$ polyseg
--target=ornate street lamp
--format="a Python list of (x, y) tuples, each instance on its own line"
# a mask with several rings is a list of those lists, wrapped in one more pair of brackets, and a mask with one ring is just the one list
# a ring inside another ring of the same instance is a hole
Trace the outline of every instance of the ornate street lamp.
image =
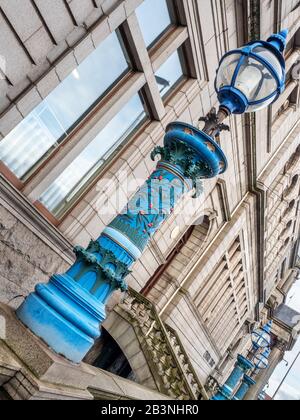
[[(211, 113), (205, 120), (205, 129), (201, 131), (187, 124), (176, 122), (168, 125), (163, 147), (156, 147), (152, 154), (153, 161), (159, 154), (160, 159), (155, 170), (138, 192), (130, 201), (122, 214), (118, 215), (103, 232), (97, 240), (91, 242), (87, 249), (75, 247), (76, 262), (65, 274), (53, 275), (47, 284), (39, 284), (17, 311), (17, 315), (22, 322), (56, 352), (77, 363), (81, 361), (100, 335), (100, 328), (106, 316), (105, 306), (112, 293), (118, 289), (126, 292), (127, 286), (125, 279), (130, 272), (130, 268), (140, 257), (154, 234), (173, 212), (182, 195), (199, 187), (199, 181), (214, 177), (224, 173), (227, 168), (227, 161), (225, 156), (214, 137), (227, 127), (221, 123), (228, 115), (258, 110), (276, 100), (284, 87), (285, 71), (283, 52), (286, 42), (287, 31), (271, 36), (267, 42), (259, 41), (229, 53), (222, 59), (216, 81), (216, 88), (221, 106), (218, 114)], [(229, 385), (230, 393), (246, 371), (252, 367), (252, 363), (240, 356), (234, 376)]]
[(257, 370), (259, 371), (267, 369), (269, 365), (269, 358), (271, 353), (271, 349), (269, 348), (268, 348), (262, 353), (256, 354), (253, 360), (254, 365), (256, 369)]
[(248, 44), (242, 48), (230, 51), (224, 55), (220, 62), (215, 81), (215, 89), (217, 93), (220, 104), (219, 114), (213, 113), (199, 120), (206, 122), (204, 131), (213, 136), (217, 135), (223, 130), (228, 127), (221, 123), (231, 114), (242, 114), (248, 112), (256, 112), (268, 106), (276, 101), (285, 88), (286, 72), (286, 68), (283, 53), (285, 49), (288, 31), (284, 30), (278, 34), (274, 34), (266, 41), (255, 41)]
[[(226, 383), (220, 388), (218, 393), (211, 399), (216, 400), (243, 400), (245, 397), (251, 386), (255, 385), (256, 383), (252, 377), (260, 370), (266, 369), (269, 363), (268, 360), (271, 352), (270, 348), (271, 338), (272, 320), (270, 322), (260, 329), (252, 331), (252, 348), (249, 353), (247, 359), (239, 354), (237, 362), (233, 371)], [(242, 378), (243, 378), (242, 382), (239, 388), (233, 398), (232, 397), (234, 391)], [(253, 370), (252, 376), (248, 376), (246, 373), (251, 370)]]
[(262, 349), (269, 348), (271, 343), (271, 332), (273, 323), (271, 320), (270, 322), (261, 328), (262, 329), (254, 330), (252, 333), (252, 337), (253, 353), (255, 354), (258, 350)]
[(228, 52), (221, 60), (216, 79), (216, 89), (221, 107), (226, 110), (229, 114), (242, 114), (246, 112), (258, 111), (276, 101), (285, 88), (285, 61), (282, 54), (286, 46), (286, 40), (288, 31), (282, 31), (281, 33), (271, 36), (267, 42), (261, 41), (256, 41), (249, 44), (242, 48)]
[(242, 383), (233, 398), (233, 400), (243, 400), (251, 387), (257, 384), (253, 378), (259, 373), (259, 371), (267, 369), (269, 365), (269, 359), (271, 352), (270, 346), (271, 342), (271, 330), (273, 324), (271, 320), (269, 323), (265, 325), (262, 329), (256, 330), (252, 333), (252, 344), (253, 346), (250, 352), (252, 362), (254, 366), (254, 369), (251, 376), (245, 375), (244, 376)]
[(241, 355), (239, 355), (233, 371), (230, 376), (227, 380), (225, 384), (221, 387), (216, 395), (211, 400), (223, 400), (221, 401), (231, 400), (234, 391), (244, 375), (247, 372), (253, 369), (254, 367), (253, 363)]
[(271, 349), (269, 348), (262, 353), (257, 353), (259, 354), (255, 355), (253, 360), (254, 368), (255, 368), (251, 375), (252, 376), (244, 375), (244, 377), (242, 383), (239, 388), (234, 397), (233, 396), (233, 400), (239, 401), (244, 400), (245, 397), (249, 390), (252, 386), (256, 385), (256, 383), (254, 379), (257, 374), (261, 371), (267, 369), (269, 365), (269, 358), (271, 353)]

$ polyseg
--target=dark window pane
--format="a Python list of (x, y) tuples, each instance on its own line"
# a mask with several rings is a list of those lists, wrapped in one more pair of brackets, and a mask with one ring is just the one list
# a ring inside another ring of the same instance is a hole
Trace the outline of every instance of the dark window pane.
[(129, 68), (128, 61), (118, 37), (117, 33), (113, 33), (91, 54), (38, 106), (0, 143), (0, 158), (18, 177), (22, 177), (66, 136), (68, 132), (81, 118)]
[(56, 215), (60, 213), (67, 204), (98, 170), (108, 158), (128, 137), (140, 124), (146, 118), (146, 112), (139, 95), (137, 93), (124, 107), (72, 163), (56, 180), (41, 197), (40, 200), (46, 207)]
[(167, 2), (166, 0), (146, 0), (137, 8), (136, 12), (139, 22), (144, 38), (147, 47), (151, 46), (164, 32), (168, 27), (172, 24)]

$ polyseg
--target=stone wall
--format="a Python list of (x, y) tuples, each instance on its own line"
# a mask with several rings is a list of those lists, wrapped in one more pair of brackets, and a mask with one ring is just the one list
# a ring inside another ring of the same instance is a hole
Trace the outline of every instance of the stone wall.
[[(30, 291), (32, 291), (37, 283), (47, 281), (50, 275), (56, 272), (64, 272), (71, 261), (70, 244), (62, 238), (59, 237), (59, 234), (44, 221), (36, 217), (35, 211), (25, 199), (18, 202), (19, 210), (13, 199), (19, 194), (1, 179), (0, 179), (0, 279), (1, 284), (0, 291), (0, 302), (8, 304), (14, 307), (18, 306)], [(57, 243), (54, 242), (56, 237)]]

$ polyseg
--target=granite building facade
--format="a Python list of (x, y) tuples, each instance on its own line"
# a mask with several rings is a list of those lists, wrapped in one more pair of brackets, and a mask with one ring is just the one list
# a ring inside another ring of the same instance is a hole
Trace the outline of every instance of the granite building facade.
[[(232, 0), (0, 0), (0, 301), (10, 321), (6, 324), (17, 334), (10, 310), (17, 308), (38, 283), (46, 281), (51, 274), (65, 271), (74, 260), (73, 249), (75, 245), (87, 246), (91, 239), (95, 240), (155, 168), (149, 153), (162, 144), (167, 124), (178, 120), (201, 127), (199, 120), (218, 105), (213, 82), (219, 61), (226, 51), (237, 48), (254, 39), (267, 39), (270, 34), (288, 27), (289, 36), (286, 54), (287, 72), (286, 90), (276, 103), (259, 113), (230, 117), (228, 131), (221, 134), (219, 142), (228, 159), (229, 167), (225, 174), (204, 183), (199, 199), (183, 198), (179, 208), (156, 234), (129, 276), (129, 293), (116, 293), (108, 304), (108, 315), (102, 336), (69, 381), (54, 375), (43, 384), (44, 376), (32, 376), (30, 356), (21, 354), (15, 359), (10, 352), (14, 339), (11, 331), (0, 342), (0, 383), (4, 398), (72, 398), (76, 399), (145, 398), (207, 399), (217, 385), (225, 381), (239, 353), (246, 355), (251, 345), (251, 330), (259, 323), (273, 318), (274, 326), (271, 372), (297, 338), (299, 320), (283, 319), (278, 311), (299, 273), (300, 108), (299, 103), (300, 37), (300, 8), (297, 1)], [(85, 372), (85, 379), (76, 392), (71, 392), (81, 370)], [(260, 384), (248, 398), (255, 399), (261, 390)]]

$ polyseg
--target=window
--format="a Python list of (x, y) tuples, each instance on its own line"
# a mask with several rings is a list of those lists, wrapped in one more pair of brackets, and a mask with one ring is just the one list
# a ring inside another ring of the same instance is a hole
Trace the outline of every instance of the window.
[(49, 210), (56, 216), (60, 216), (67, 206), (85, 186), (88, 181), (93, 177), (109, 157), (117, 148), (122, 146), (128, 137), (145, 119), (147, 115), (140, 95), (136, 94), (124, 107), (83, 151), (41, 196), (40, 200), (48, 210)]
[(151, 291), (162, 276), (167, 270), (175, 259), (181, 252), (190, 239), (194, 231), (195, 227), (196, 226), (191, 226), (178, 243), (167, 258), (166, 262), (158, 268), (154, 274), (149, 280), (141, 292), (142, 295), (147, 296)]
[[(299, 80), (297, 74), (298, 53), (300, 44), (300, 31), (298, 30), (288, 43), (285, 51), (286, 69), (286, 84), (285, 91), (277, 102), (273, 104), (272, 109), (272, 123), (274, 123), (279, 117), (283, 115), (292, 108), (294, 110), (296, 110), (299, 104)], [(295, 65), (296, 67), (296, 73), (295, 70)]]
[(75, 126), (105, 94), (125, 73), (129, 71), (130, 65), (119, 32), (113, 33), (91, 54), (38, 106), (0, 143), (0, 158), (11, 170), (17, 176), (22, 179), (26, 177), (31, 169), (56, 148)]
[(180, 81), (184, 79), (184, 66), (183, 53), (181, 49), (171, 55), (168, 59), (160, 68), (155, 75), (160, 91), (160, 93), (163, 98), (167, 95), (177, 86)]
[(287, 45), (287, 46), (285, 50), (285, 56), (288, 57), (295, 49), (299, 48), (300, 44), (300, 30), (298, 30), (295, 34), (290, 40)]
[(286, 86), (285, 91), (280, 98), (282, 99), (278, 101), (279, 106), (275, 103), (273, 106), (273, 124), (276, 119), (282, 115), (290, 108), (296, 109), (298, 105), (299, 101), (299, 82), (294, 79), (292, 75), (293, 67), (288, 70), (286, 77)]
[(170, 1), (164, 0), (145, 0), (136, 10), (137, 17), (139, 22), (142, 33), (147, 47), (151, 47), (164, 33), (172, 24)]

